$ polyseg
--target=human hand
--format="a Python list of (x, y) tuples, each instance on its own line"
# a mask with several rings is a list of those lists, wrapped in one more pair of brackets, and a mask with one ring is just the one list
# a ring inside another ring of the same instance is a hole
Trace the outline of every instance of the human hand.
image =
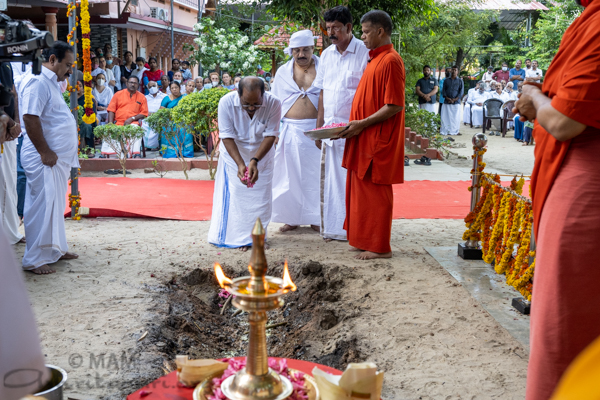
[(252, 184), (253, 185), (258, 179), (258, 172), (257, 163), (255, 160), (251, 160), (248, 166), (248, 184)]
[(43, 153), (40, 153), (42, 163), (47, 166), (52, 167), (57, 163), (58, 158), (56, 154), (52, 150), (48, 149), (48, 151)]
[(432, 98), (428, 95), (425, 95), (424, 98), (428, 103), (431, 99)]
[(522, 93), (519, 95), (519, 99), (515, 103), (513, 113), (517, 113), (520, 114), (520, 121), (532, 121), (536, 119), (537, 111), (533, 102), (533, 96), (539, 93), (541, 93), (541, 89), (536, 85), (524, 85), (522, 89)]
[(476, 103), (477, 106), (483, 106), (483, 103)]
[(0, 144), (1, 144), (8, 140), (10, 141), (9, 136), (10, 138), (8, 131), (7, 126), (10, 121), (10, 118), (5, 114), (4, 114), (0, 116)]
[(7, 137), (8, 135), (11, 139), (9, 140), (13, 140), (17, 138), (19, 138), (18, 137), (22, 131), (20, 124), (15, 122), (13, 126), (7, 129)]
[(315, 144), (318, 149), (321, 150), (322, 148), (322, 140), (315, 140)]
[(338, 138), (343, 138), (347, 139), (358, 135), (363, 131), (364, 127), (362, 120), (354, 120), (356, 121), (351, 121), (348, 123), (348, 127), (343, 131), (338, 134)]
[(245, 164), (242, 164), (238, 165), (238, 171), (237, 175), (240, 180), (243, 184), (247, 184), (247, 183), (245, 179), (245, 175), (247, 168)]
[(131, 118), (126, 119), (124, 123), (124, 125), (129, 125), (134, 121), (133, 117), (129, 117)]

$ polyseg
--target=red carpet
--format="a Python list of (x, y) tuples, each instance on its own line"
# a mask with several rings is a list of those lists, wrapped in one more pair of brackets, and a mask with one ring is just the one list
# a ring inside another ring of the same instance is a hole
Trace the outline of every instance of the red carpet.
[[(100, 178), (84, 178), (79, 178), (79, 188), (82, 197), (81, 206), (91, 209), (88, 217), (142, 217), (196, 221), (210, 220), (212, 210), (213, 181), (190, 181), (170, 179)], [(394, 185), (394, 219), (463, 219), (469, 211), (470, 193), (467, 189), (471, 183), (466, 181), (409, 181), (403, 184)], [(66, 208), (65, 216), (70, 215), (70, 208)], [(528, 193), (528, 181), (523, 192)]]

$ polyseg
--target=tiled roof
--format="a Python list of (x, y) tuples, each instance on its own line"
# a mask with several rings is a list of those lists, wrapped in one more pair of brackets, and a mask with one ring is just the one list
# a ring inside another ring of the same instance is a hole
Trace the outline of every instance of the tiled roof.
[[(253, 43), (260, 48), (283, 48), (287, 47), (290, 39), (290, 34), (286, 32), (284, 27), (277, 28), (272, 28), (268, 33), (264, 35), (260, 38)], [(313, 29), (311, 30), (315, 36), (319, 36), (316, 42), (315, 48), (322, 48), (322, 36)], [(306, 28), (300, 27), (299, 31)]]

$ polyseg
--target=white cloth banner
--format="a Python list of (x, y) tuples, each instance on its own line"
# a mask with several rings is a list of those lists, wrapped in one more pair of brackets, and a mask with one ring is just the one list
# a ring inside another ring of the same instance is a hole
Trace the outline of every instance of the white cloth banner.
[(306, 137), (303, 132), (314, 129), (316, 125), (316, 119), (296, 120), (283, 118), (279, 141), (275, 151), (273, 181), (273, 208), (272, 221), (287, 224), (294, 226), (301, 225), (320, 225), (320, 164), (321, 154), (314, 141)]
[[(461, 109), (460, 104), (448, 104), (444, 103), (441, 114), (441, 135), (457, 135), (459, 132), (461, 117)], [(475, 114), (473, 111), (473, 118), (475, 121)]]
[[(251, 232), (257, 218), (260, 218), (266, 232), (271, 218), (272, 210), (272, 185), (274, 158), (275, 149), (273, 147), (258, 164), (259, 177), (254, 186), (249, 188), (241, 182), (237, 175), (238, 167), (226, 150), (222, 141), (219, 148), (220, 154), (215, 181), (211, 222), (208, 235), (208, 242), (220, 247), (234, 248), (252, 245)], [(260, 146), (261, 142), (251, 144), (235, 141), (241, 156), (247, 166)]]
[(17, 158), (16, 154), (17, 142), (15, 140), (3, 143), (4, 152), (0, 160), (0, 220), (4, 228), (7, 238), (11, 244), (15, 244), (21, 240), (24, 236), (18, 230), (20, 222), (17, 209), (17, 203), (18, 199), (17, 190)]
[(347, 234), (343, 227), (346, 215), (346, 182), (347, 170), (341, 166), (342, 162), (345, 145), (345, 139), (331, 140), (329, 146), (322, 145), (321, 172), (321, 236), (327, 239), (347, 240)]
[(0, 228), (0, 274), (0, 322), (0, 376), (0, 400), (16, 400), (38, 391), (49, 378), (49, 373), (45, 366), (44, 357), (41, 349), (37, 326), (27, 293), (27, 288), (24, 281), (22, 272), (18, 268), (13, 251), (1, 227)]

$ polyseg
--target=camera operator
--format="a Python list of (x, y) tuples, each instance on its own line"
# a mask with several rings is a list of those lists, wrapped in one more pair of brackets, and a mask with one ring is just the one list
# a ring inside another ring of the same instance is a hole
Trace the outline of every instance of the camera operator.
[(20, 218), (18, 214), (17, 175), (17, 143), (14, 139), (18, 137), (21, 132), (20, 125), (14, 121), (16, 115), (18, 115), (18, 105), (14, 83), (11, 64), (7, 61), (0, 64), (0, 83), (3, 89), (0, 98), (2, 98), (3, 110), (6, 122), (6, 126), (3, 130), (5, 141), (3, 146), (2, 159), (0, 162), (0, 210), (2, 210), (2, 215), (0, 219), (4, 227), (7, 238), (11, 244), (15, 244), (24, 241), (23, 236), (19, 231)]

